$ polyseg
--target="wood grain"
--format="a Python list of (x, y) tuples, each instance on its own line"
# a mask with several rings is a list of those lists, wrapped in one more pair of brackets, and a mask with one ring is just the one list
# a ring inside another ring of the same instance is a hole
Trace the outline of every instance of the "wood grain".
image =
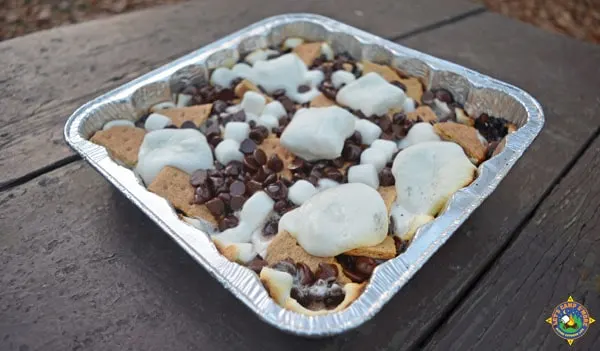
[(571, 295), (576, 301), (584, 304), (594, 319), (600, 320), (600, 177), (600, 138), (596, 140), (593, 144), (537, 211), (535, 215), (486, 276), (477, 285), (427, 345), (427, 350), (470, 350), (474, 349), (499, 350), (530, 350), (532, 345), (541, 350), (600, 350), (600, 325), (592, 324), (587, 333), (570, 347), (565, 340), (559, 338), (544, 320), (551, 316), (553, 308)]
[(406, 0), (399, 1), (375, 0), (367, 2), (357, 0), (337, 1), (249, 0), (203, 0), (156, 8), (77, 25), (58, 28), (0, 43), (0, 98), (0, 169), (0, 186), (73, 154), (63, 141), (62, 132), (66, 118), (79, 106), (97, 96), (180, 56), (268, 16), (293, 12), (311, 12), (326, 15), (385, 37), (395, 37), (482, 6), (466, 0), (425, 0), (417, 2)]

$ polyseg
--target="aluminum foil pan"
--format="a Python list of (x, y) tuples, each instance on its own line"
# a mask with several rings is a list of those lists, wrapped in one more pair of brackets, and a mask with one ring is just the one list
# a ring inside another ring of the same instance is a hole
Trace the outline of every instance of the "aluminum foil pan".
[[(93, 100), (78, 109), (67, 121), (64, 132), (67, 143), (155, 222), (212, 275), (262, 319), (276, 328), (299, 335), (319, 337), (341, 333), (356, 327), (373, 317), (449, 238), (456, 230), (496, 187), (539, 133), (544, 123), (543, 111), (538, 102), (522, 90), (455, 64), (410, 49), (326, 17), (309, 14), (291, 14), (268, 18), (204, 47)], [(247, 268), (229, 261), (220, 254), (206, 234), (180, 220), (165, 199), (147, 191), (131, 170), (125, 168), (111, 160), (104, 148), (89, 142), (88, 138), (106, 122), (113, 119), (137, 119), (153, 104), (170, 99), (177, 86), (187, 81), (208, 80), (208, 71), (213, 68), (235, 63), (240, 54), (281, 42), (285, 37), (303, 37), (309, 40), (327, 40), (336, 52), (347, 51), (358, 60), (363, 59), (392, 65), (409, 75), (421, 77), (429, 88), (447, 87), (472, 117), (483, 112), (508, 119), (520, 128), (508, 136), (506, 146), (500, 154), (480, 165), (478, 178), (469, 186), (455, 193), (442, 213), (435, 220), (420, 228), (406, 252), (376, 268), (363, 294), (348, 308), (337, 313), (318, 316), (306, 316), (282, 308), (271, 299), (256, 275)]]

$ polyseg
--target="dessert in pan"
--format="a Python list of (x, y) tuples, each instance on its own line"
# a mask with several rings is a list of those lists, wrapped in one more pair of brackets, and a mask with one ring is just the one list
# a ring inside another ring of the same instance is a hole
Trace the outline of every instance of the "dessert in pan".
[(275, 301), (285, 308), (308, 315), (328, 313), (344, 309), (359, 296), (376, 266), (401, 254), (410, 243), (418, 228), (436, 218), (454, 192), (470, 184), (477, 175), (477, 166), (500, 151), (506, 135), (517, 128), (504, 119), (487, 115), (470, 116), (447, 89), (426, 90), (418, 78), (406, 76), (392, 67), (368, 61), (357, 61), (345, 53), (335, 53), (327, 42), (307, 42), (300, 38), (288, 38), (280, 46), (256, 50), (245, 55), (233, 67), (220, 67), (210, 72), (210, 82), (183, 85), (171, 101), (158, 102), (137, 122), (126, 119), (110, 121), (91, 137), (92, 142), (104, 146), (115, 161), (132, 169), (149, 190), (168, 200), (183, 220), (209, 234), (222, 255), (255, 271)]

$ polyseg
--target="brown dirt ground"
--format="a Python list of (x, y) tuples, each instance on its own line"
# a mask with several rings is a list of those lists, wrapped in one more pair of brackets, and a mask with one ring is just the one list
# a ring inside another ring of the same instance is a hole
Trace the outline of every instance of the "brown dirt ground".
[[(116, 14), (159, 5), (179, 2), (187, 0), (0, 0), (0, 41), (33, 32), (66, 24), (77, 23)], [(483, 3), (491, 10), (535, 25), (548, 30), (563, 33), (579, 39), (595, 43), (600, 43), (600, 0), (475, 0)]]

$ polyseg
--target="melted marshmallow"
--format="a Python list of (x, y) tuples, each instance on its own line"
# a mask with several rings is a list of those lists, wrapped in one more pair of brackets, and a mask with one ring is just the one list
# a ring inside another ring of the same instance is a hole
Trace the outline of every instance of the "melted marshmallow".
[(397, 195), (397, 200), (392, 213), (396, 213), (394, 219), (398, 222), (397, 235), (402, 236), (407, 233), (402, 231), (415, 226), (414, 221), (421, 222), (438, 214), (452, 194), (461, 188), (467, 185), (474, 179), (476, 168), (469, 160), (460, 146), (451, 142), (431, 141), (417, 144), (404, 150), (397, 155), (392, 166), (392, 172), (394, 176)]
[(336, 96), (336, 101), (340, 104), (362, 112), (366, 116), (370, 116), (375, 115), (380, 116), (385, 114), (391, 109), (398, 109), (403, 108), (406, 95), (402, 89), (389, 83), (377, 73), (371, 72), (348, 84), (341, 88)]
[[(295, 53), (289, 53), (270, 60), (256, 62), (253, 67), (241, 64), (237, 64), (230, 71), (226, 68), (219, 68), (214, 71), (211, 77), (211, 81), (218, 85), (230, 84), (233, 79), (240, 78), (247, 79), (253, 83), (262, 87), (269, 94), (279, 89), (284, 89), (288, 97), (299, 103), (305, 103), (310, 101), (320, 93), (317, 87), (324, 79), (324, 75), (322, 71), (318, 70), (309, 71), (307, 67), (301, 59)], [(303, 93), (298, 92), (299, 85), (307, 85), (311, 89)]]
[(279, 222), (279, 229), (288, 231), (309, 254), (322, 257), (331, 257), (356, 248), (376, 245), (382, 242), (388, 234), (388, 218), (386, 206), (380, 194), (374, 189), (364, 184), (358, 183), (340, 185), (336, 187), (316, 194), (309, 199), (301, 206), (285, 214)]
[(293, 153), (309, 161), (324, 159), (334, 159), (340, 156), (346, 138), (353, 134), (357, 118), (345, 109), (337, 106), (331, 106), (329, 107), (301, 109), (297, 111), (292, 120), (282, 134), (280, 139), (281, 145)]
[(421, 122), (415, 124), (409, 131), (406, 137), (399, 141), (398, 146), (399, 149), (404, 149), (416, 144), (424, 142), (433, 141), (440, 141), (441, 139), (434, 130), (432, 125), (426, 122)]
[(162, 129), (150, 132), (145, 135), (138, 154), (138, 161), (135, 170), (147, 185), (151, 183), (159, 172), (166, 166), (170, 166), (175, 167), (190, 174), (199, 169), (213, 169), (213, 155), (205, 136), (197, 130), (193, 129)]
[(267, 60), (270, 55), (277, 55), (278, 51), (273, 50), (269, 49), (257, 49), (245, 57), (245, 61), (253, 65), (257, 62)]

